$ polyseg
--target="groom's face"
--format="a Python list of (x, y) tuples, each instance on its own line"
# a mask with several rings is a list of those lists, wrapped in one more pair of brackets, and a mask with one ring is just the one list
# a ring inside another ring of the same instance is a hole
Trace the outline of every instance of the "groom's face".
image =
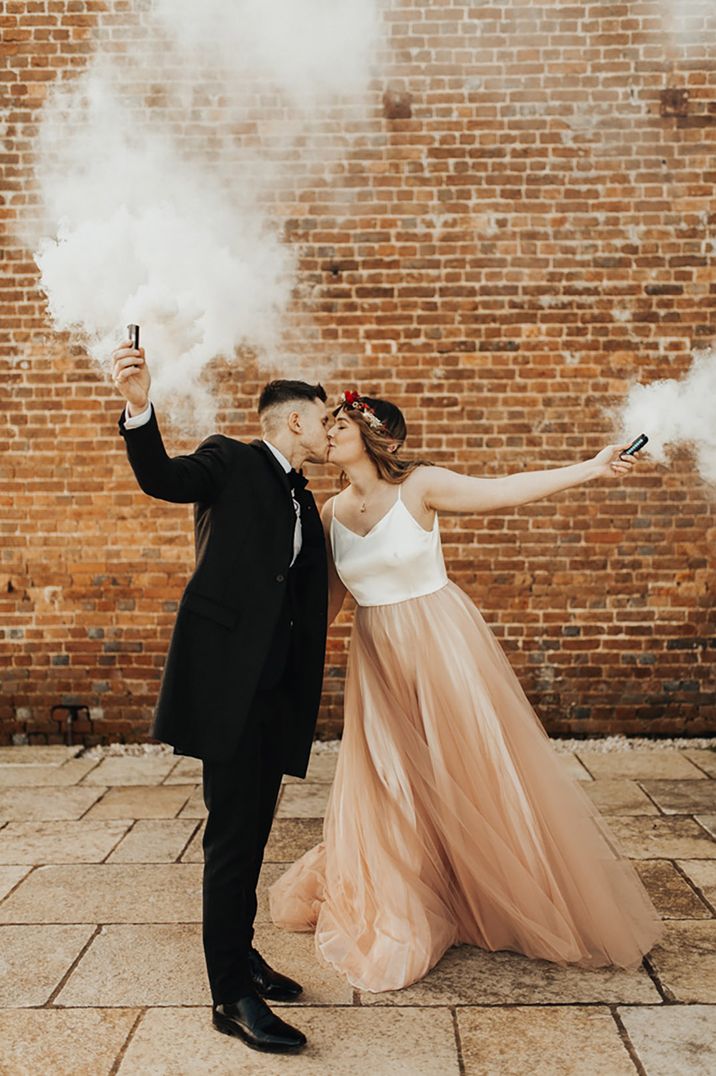
[(306, 461), (314, 463), (325, 463), (328, 449), (328, 442), (327, 431), (332, 419), (324, 402), (317, 399), (307, 403), (302, 409), (302, 432), (301, 439), (303, 447), (306, 452)]

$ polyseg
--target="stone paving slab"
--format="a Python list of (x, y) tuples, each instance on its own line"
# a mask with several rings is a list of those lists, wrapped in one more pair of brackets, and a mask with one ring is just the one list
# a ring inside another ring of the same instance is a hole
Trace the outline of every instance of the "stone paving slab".
[(199, 923), (181, 924), (123, 924), (103, 926), (55, 999), (57, 1005), (75, 1007), (143, 1007), (153, 1005), (210, 1005), (211, 1001), (206, 976), (201, 939), (201, 927)]
[(33, 926), (12, 924), (0, 927), (0, 1008), (38, 1006), (46, 1003), (66, 972), (95, 932), (95, 925), (47, 926), (40, 930)]
[(667, 926), (667, 933), (660, 943), (652, 949), (649, 959), (660, 982), (674, 1000), (689, 1003), (703, 1003), (716, 1004), (716, 919), (704, 921), (690, 921), (670, 922)]
[(131, 819), (118, 821), (95, 821), (91, 820), (71, 821), (9, 822), (0, 835), (0, 864), (100, 863), (121, 839), (131, 824)]
[(712, 907), (716, 906), (716, 860), (677, 860), (679, 866)]
[(662, 998), (643, 967), (633, 972), (615, 968), (595, 969), (580, 969), (573, 966), (562, 967), (547, 961), (529, 959), (523, 955), (504, 951), (488, 952), (472, 946), (464, 945), (450, 948), (440, 962), (420, 982), (396, 991), (376, 993), (360, 991), (362, 1005), (506, 1005), (510, 1004), (659, 1003)]
[(706, 779), (706, 775), (677, 749), (612, 751), (604, 753), (580, 748), (574, 753), (594, 778), (624, 778), (637, 780), (670, 779)]
[[(688, 919), (711, 918), (714, 914), (695, 891), (689, 882), (670, 860), (642, 860), (634, 864), (650, 897), (662, 919)], [(713, 861), (687, 861), (707, 864)]]
[(321, 784), (286, 785), (283, 789), (276, 813), (276, 818), (323, 818), (330, 792), (331, 785)]
[(675, 1005), (656, 1008), (620, 1007), (617, 1011), (647, 1076), (712, 1076), (716, 1069), (716, 1008), (704, 1005)]
[(591, 782), (593, 779), (590, 773), (580, 761), (575, 754), (570, 752), (566, 753), (558, 753), (559, 760), (567, 774), (573, 779), (585, 782)]
[(662, 811), (667, 814), (680, 814), (708, 813), (716, 811), (716, 781), (710, 780), (642, 780), (641, 785)]
[(636, 781), (618, 778), (600, 778), (584, 784), (584, 789), (602, 814), (631, 815), (658, 815), (659, 811), (657, 807)]
[[(204, 829), (204, 822), (202, 821), (181, 856), (181, 862), (199, 863), (203, 863), (203, 854), (202, 841)], [(197, 818), (185, 818), (181, 814), (179, 820), (188, 822), (196, 827), (197, 824)]]
[(82, 745), (68, 747), (64, 745), (18, 745), (16, 746), (0, 746), (0, 765), (12, 764), (17, 765), (27, 764), (29, 765), (48, 764), (60, 765), (66, 761), (79, 755), (84, 749)]
[(196, 821), (191, 819), (141, 819), (136, 821), (108, 858), (108, 863), (172, 863), (177, 860), (187, 845), (197, 825)]
[(285, 864), (264, 863), (260, 875), (257, 890), (257, 911), (256, 922), (271, 925), (272, 921), (270, 914), (268, 895), (268, 889), (284, 872), (286, 868)]
[(290, 775), (284, 775), (284, 782), (289, 784), (318, 783), (331, 784), (334, 778), (339, 751), (322, 751), (318, 752), (314, 750), (311, 755), (305, 779), (303, 779)]
[(0, 789), (0, 821), (13, 821), (79, 819), (99, 799), (105, 790), (101, 788), (92, 788), (77, 786), (66, 788), (44, 788), (22, 787), (7, 789)]
[[(58, 1006), (151, 1006), (210, 1005), (210, 998), (203, 955), (200, 924), (114, 924), (103, 927), (71, 975), (56, 999)], [(272, 926), (257, 924), (255, 944), (270, 963), (303, 984), (304, 992), (297, 1007), (305, 1005), (352, 1005), (353, 991), (343, 978), (318, 963), (315, 955), (313, 935), (277, 933)]]
[(0, 1010), (0, 1072), (5, 1076), (91, 1076), (108, 1076), (141, 1010), (96, 1008), (83, 1010), (39, 1009), (15, 1009)]
[(654, 817), (628, 817), (610, 816), (608, 820), (609, 829), (618, 842), (621, 852), (632, 859), (646, 859), (711, 858), (716, 857), (716, 845), (700, 825), (691, 819)]
[[(323, 832), (323, 820), (318, 818), (303, 818), (293, 819), (277, 817), (274, 822), (264, 856), (264, 862), (291, 863), (322, 840)], [(204, 824), (195, 834), (182, 857), (182, 862), (203, 862), (202, 837)]]
[(306, 818), (286, 819), (276, 817), (266, 848), (264, 858), (265, 862), (278, 862), (291, 863), (323, 840), (323, 818)]
[[(139, 879), (138, 893), (140, 898), (146, 897), (149, 888), (149, 907), (144, 911), (135, 911), (129, 920), (122, 919), (123, 911), (116, 908), (126, 899), (137, 879), (137, 874), (113, 874), (108, 877), (106, 873), (101, 876), (97, 894), (89, 906), (96, 912), (95, 917), (101, 922), (141, 922), (176, 921), (167, 918), (166, 914), (155, 910), (156, 903), (150, 888), (153, 880), (157, 889), (167, 877), (174, 883), (178, 880), (175, 875), (154, 874), (152, 879), (145, 876)], [(47, 888), (43, 885), (36, 885), (31, 893), (19, 895), (9, 915), (47, 915), (55, 917), (52, 921), (72, 921), (64, 918), (72, 914), (62, 906), (59, 910), (52, 902), (56, 895), (59, 881), (55, 876)], [(271, 922), (268, 899), (268, 888), (286, 869), (285, 864), (264, 864), (259, 879), (257, 890), (257, 922)], [(198, 913), (195, 900), (184, 891), (176, 912), (182, 922), (197, 921)], [(166, 896), (169, 901), (176, 895), (176, 884), (166, 888)], [(24, 872), (19, 867), (14, 885), (22, 878)], [(200, 877), (199, 871), (192, 873), (192, 880)], [(114, 853), (106, 862), (114, 863)], [(27, 907), (32, 900), (32, 911)], [(13, 887), (8, 883), (7, 893)], [(20, 895), (24, 903), (20, 906)], [(132, 864), (138, 861), (126, 860)], [(89, 882), (95, 881), (90, 875)], [(111, 889), (116, 883), (116, 890)]]
[(589, 1076), (636, 1076), (637, 1070), (620, 1036), (619, 1029), (609, 1009), (596, 1006), (515, 1006), (510, 1008), (496, 1009), (471, 1007), (457, 1009), (457, 1017), (465, 1076)]
[(716, 813), (708, 815), (698, 814), (693, 816), (695, 819), (702, 828), (714, 839), (716, 839)]
[(682, 754), (698, 767), (703, 770), (712, 778), (716, 778), (716, 750), (700, 749), (683, 749)]
[(106, 864), (45, 865), (34, 870), (0, 906), (0, 923), (75, 923), (79, 921), (98, 923), (160, 923), (195, 922), (201, 920), (201, 868), (193, 864), (152, 865), (146, 864)]
[[(309, 1050), (292, 1058), (258, 1055), (212, 1029), (200, 928), (203, 804), (200, 761), (164, 753), (83, 758), (61, 746), (50, 750), (13, 748), (0, 757), (0, 929), (0, 1005), (22, 1007), (19, 1019), (0, 1011), (0, 1072), (5, 1073), (5, 1038), (18, 1073), (160, 1073), (282, 1072), (289, 1066), (321, 1076), (360, 1071), (375, 1073), (407, 1072), (477, 1076), (554, 1076), (697, 1075), (712, 1071), (716, 1013), (716, 752), (698, 749), (600, 752), (583, 749), (559, 756), (569, 775), (583, 783), (624, 853), (632, 858), (668, 930), (639, 970), (564, 968), (509, 952), (490, 953), (468, 945), (455, 948), (420, 982), (399, 992), (357, 992), (316, 954), (314, 934), (281, 932), (270, 921), (267, 889), (295, 859), (322, 840), (323, 818), (338, 752), (313, 752), (307, 781), (286, 777), (259, 881), (256, 944), (272, 965), (303, 982), (306, 989), (298, 1004), (277, 1006), (286, 1018), (309, 1033)], [(691, 1068), (676, 1065), (685, 1056)]]
[(159, 785), (171, 772), (177, 761), (176, 755), (151, 755), (138, 757), (132, 756), (105, 757), (85, 778), (84, 784), (95, 784), (107, 786)]
[(179, 814), (179, 817), (184, 818), (205, 819), (208, 815), (204, 804), (202, 786), (193, 787), (190, 797)]
[(179, 757), (174, 767), (165, 778), (163, 784), (201, 784), (202, 778), (202, 764), (201, 760), (190, 757)]
[(6, 896), (29, 871), (31, 867), (18, 865), (19, 866), (0, 866), (0, 902)]
[[(277, 930), (272, 923), (263, 924), (259, 923), (256, 930), (255, 944), (270, 965), (279, 969), (302, 984), (304, 992), (291, 1007), (301, 1007), (305, 1005), (320, 1004), (338, 1006), (353, 1004), (354, 990), (347, 980), (318, 957), (315, 946), (315, 938), (312, 932), (295, 933)], [(289, 1003), (276, 1003), (277, 1007), (281, 1008)]]
[(4, 788), (20, 786), (68, 786), (75, 785), (93, 770), (97, 764), (94, 760), (74, 758), (59, 765), (46, 764), (42, 765), (19, 764), (11, 765), (0, 765), (0, 788)]
[(250, 1051), (241, 1042), (213, 1031), (206, 1009), (151, 1009), (146, 1012), (134, 1035), (118, 1070), (119, 1076), (157, 1076), (170, 1073), (185, 1076), (239, 1076), (273, 1076), (285, 1072), (315, 1076), (319, 1073), (342, 1076), (364, 1073), (368, 1076), (459, 1076), (460, 1072), (452, 1016), (448, 1010), (403, 1009), (398, 1012), (365, 1011), (359, 1008), (329, 1009), (307, 1007), (287, 1016), (308, 1036), (309, 1044), (300, 1054), (283, 1058)]
[(151, 786), (129, 785), (109, 788), (100, 801), (95, 804), (87, 814), (87, 819), (130, 818), (174, 818), (189, 798), (193, 790), (193, 786), (184, 785), (170, 786)]

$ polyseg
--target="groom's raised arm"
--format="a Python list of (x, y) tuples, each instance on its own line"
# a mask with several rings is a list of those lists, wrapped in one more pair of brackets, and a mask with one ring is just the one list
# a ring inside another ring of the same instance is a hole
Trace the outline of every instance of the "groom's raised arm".
[(229, 440), (221, 435), (213, 435), (202, 442), (194, 453), (173, 457), (167, 454), (152, 405), (148, 397), (150, 376), (143, 349), (134, 350), (128, 342), (113, 353), (113, 381), (128, 402), (119, 420), (119, 430), (125, 441), (128, 458), (140, 488), (150, 496), (175, 503), (209, 502), (215, 499), (225, 483), (229, 461)]

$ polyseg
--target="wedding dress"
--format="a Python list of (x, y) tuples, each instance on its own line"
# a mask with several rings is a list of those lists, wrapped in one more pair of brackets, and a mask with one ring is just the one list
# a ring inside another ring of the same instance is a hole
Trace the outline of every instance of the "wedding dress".
[(364, 537), (352, 532), (333, 515), (330, 535), (337, 572), (357, 602), (347, 669), (344, 731), (324, 822), (323, 841), (292, 864), (268, 890), (273, 923), (292, 931), (313, 930), (318, 954), (359, 989), (378, 991), (401, 988), (423, 977), (452, 944), (469, 943), (487, 950), (509, 950), (562, 965), (635, 967), (663, 933), (662, 923), (634, 867), (620, 851), (604, 820), (581, 785), (568, 775), (498, 643), (470, 598), (446, 575), (437, 517), (427, 532), (408, 511), (399, 488), (393, 506)]

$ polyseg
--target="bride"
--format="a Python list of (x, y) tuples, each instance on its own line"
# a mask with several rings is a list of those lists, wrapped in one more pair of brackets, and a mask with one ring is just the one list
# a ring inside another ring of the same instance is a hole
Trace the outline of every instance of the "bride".
[(356, 601), (345, 690), (344, 732), (320, 842), (293, 864), (268, 890), (273, 923), (290, 931), (314, 930), (317, 953), (358, 988), (374, 992), (401, 988), (423, 977), (451, 945), (467, 943), (489, 950), (510, 950), (563, 965), (635, 967), (663, 933), (663, 926), (639, 878), (586, 792), (568, 776), (493, 634), (468, 596), (446, 576), (437, 514), (501, 511), (595, 479), (623, 479), (634, 463), (620, 454), (626, 446), (608, 446), (585, 463), (491, 479), (470, 477), (398, 455), (407, 433), (403, 415), (393, 403), (345, 392), (329, 434), (329, 461), (343, 472), (348, 484), (321, 512), (329, 549), (330, 621), (338, 614), (348, 589)]

